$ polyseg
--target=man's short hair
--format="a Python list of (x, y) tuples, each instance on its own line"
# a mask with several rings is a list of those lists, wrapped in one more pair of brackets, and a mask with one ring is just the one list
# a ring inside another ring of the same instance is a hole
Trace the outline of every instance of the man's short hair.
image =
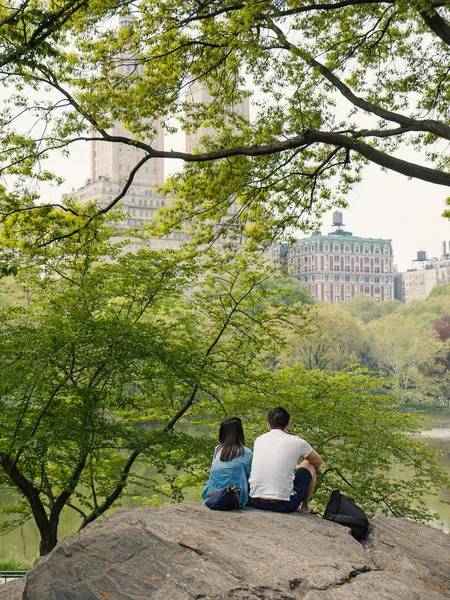
[(290, 419), (290, 415), (284, 408), (280, 407), (276, 407), (269, 412), (267, 417), (269, 425), (273, 429), (279, 429), (284, 430), (289, 423)]

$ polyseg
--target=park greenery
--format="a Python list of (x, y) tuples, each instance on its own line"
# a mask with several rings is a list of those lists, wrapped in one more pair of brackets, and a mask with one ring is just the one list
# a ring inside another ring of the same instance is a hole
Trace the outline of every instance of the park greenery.
[(396, 300), (379, 303), (367, 295), (356, 296), (349, 301), (336, 305), (322, 304), (317, 306), (308, 331), (300, 339), (289, 333), (289, 346), (281, 351), (278, 357), (278, 366), (288, 366), (300, 363), (310, 370), (344, 371), (349, 365), (357, 364), (391, 378), (398, 397), (408, 403), (427, 405), (438, 405), (439, 399), (444, 402), (448, 400), (450, 340), (450, 285), (436, 287), (426, 301), (415, 301), (405, 305)]
[[(68, 0), (56, 4), (27, 0), (1, 5), (0, 75), (6, 94), (0, 143), (0, 375), (0, 486), (12, 492), (2, 531), (33, 519), (39, 531), (41, 555), (57, 544), (62, 510), (77, 511), (82, 528), (115, 507), (131, 487), (150, 499), (159, 494), (181, 501), (184, 489), (198, 487), (206, 476), (215, 440), (214, 426), (226, 415), (243, 416), (249, 442), (264, 429), (267, 410), (280, 403), (288, 408), (299, 433), (309, 440), (324, 459), (316, 496), (319, 508), (336, 486), (353, 496), (372, 515), (377, 509), (421, 519), (430, 518), (422, 496), (450, 484), (431, 451), (414, 437), (421, 427), (418, 416), (399, 410), (406, 400), (446, 395), (450, 358), (449, 293), (442, 287), (425, 302), (403, 306), (360, 297), (338, 307), (314, 306), (297, 281), (270, 272), (260, 250), (275, 237), (292, 233), (292, 227), (312, 227), (328, 207), (345, 205), (345, 196), (368, 162), (439, 185), (450, 186), (446, 143), (449, 138), (447, 81), (450, 38), (447, 5), (439, 0), (348, 0), (322, 5), (300, 1), (236, 0), (143, 0), (139, 2)], [(122, 192), (103, 207), (66, 198), (56, 204), (46, 199), (43, 184), (60, 185), (63, 176), (51, 168), (54, 152), (69, 153), (73, 145), (96, 141), (137, 147), (141, 157), (124, 180)], [(149, 232), (129, 232), (142, 238), (142, 249), (132, 255), (114, 235), (115, 208), (145, 164), (152, 159), (183, 159), (185, 168), (167, 181), (164, 192), (173, 199)], [(215, 130), (191, 153), (157, 150), (151, 145), (155, 120), (172, 132), (194, 132), (204, 124)], [(153, 235), (178, 228), (191, 231), (190, 243), (178, 250), (154, 251), (145, 245), (145, 235)], [(208, 105), (187, 104), (184, 91), (195, 82), (206, 86), (214, 99)], [(234, 109), (252, 89), (255, 117), (250, 123)], [(424, 150), (424, 161), (398, 157), (407, 144)], [(114, 136), (110, 127), (119, 120), (128, 133)], [(226, 237), (217, 250), (210, 244), (218, 237)], [(393, 468), (403, 473), (400, 479), (389, 476)], [(236, 244), (244, 233), (248, 247)], [(142, 474), (150, 466), (155, 477)]]
[[(224, 390), (239, 396), (242, 388), (258, 391), (267, 378), (264, 368), (265, 358), (283, 344), (287, 330), (300, 332), (307, 324), (307, 307), (298, 302), (290, 304), (274, 302), (270, 274), (249, 263), (245, 252), (234, 254), (232, 262), (226, 252), (195, 255), (172, 251), (156, 252), (144, 248), (135, 254), (121, 252), (121, 245), (110, 240), (114, 230), (86, 228), (38, 256), (34, 249), (16, 278), (4, 284), (0, 311), (1, 427), (0, 448), (1, 484), (17, 489), (21, 495), (20, 503), (11, 508), (17, 523), (33, 517), (40, 532), (42, 555), (56, 545), (59, 516), (66, 505), (80, 513), (83, 527), (111, 507), (135, 474), (138, 463), (155, 466), (160, 473), (182, 465), (186, 475), (200, 465), (205, 441), (174, 429), (194, 405), (209, 401), (221, 404)], [(176, 482), (172, 482), (173, 496), (181, 497)], [(143, 481), (149, 490), (157, 484)], [(289, 297), (289, 285), (282, 289)], [(208, 456), (212, 446), (207, 442)]]
[[(297, 281), (275, 274), (245, 248), (193, 253), (192, 245), (179, 250), (153, 251), (145, 247), (134, 254), (125, 252), (126, 240), (118, 243), (112, 226), (99, 221), (38, 251), (32, 244), (17, 244), (16, 255), (22, 266), (16, 276), (1, 279), (0, 324), (0, 484), (13, 492), (10, 503), (2, 509), (9, 517), (1, 524), (4, 531), (33, 519), (40, 533), (40, 554), (47, 554), (56, 544), (62, 510), (75, 510), (80, 515), (80, 528), (85, 526), (115, 506), (130, 488), (153, 501), (158, 493), (174, 500), (183, 500), (183, 490), (198, 487), (205, 480), (216, 435), (214, 427), (225, 415), (238, 414), (244, 418), (249, 442), (264, 429), (265, 415), (274, 404), (284, 404), (291, 413), (299, 433), (307, 437), (324, 458), (326, 467), (320, 475), (316, 502), (323, 506), (331, 490), (338, 487), (351, 493), (371, 513), (378, 509), (416, 518), (429, 518), (423, 498), (424, 491), (437, 491), (448, 482), (431, 450), (410, 435), (421, 431), (418, 417), (397, 410), (396, 381), (385, 377), (389, 367), (378, 366), (379, 373), (348, 365), (370, 350), (364, 349), (364, 335), (347, 335), (397, 315), (397, 310), (380, 318), (380, 307), (371, 307), (375, 318), (367, 326), (345, 311), (337, 329), (327, 328), (341, 308), (315, 307)], [(316, 363), (305, 361), (305, 349), (318, 335), (328, 359)], [(394, 466), (408, 474), (399, 481), (387, 475)], [(439, 317), (436, 306), (426, 314), (430, 324)], [(324, 347), (327, 332), (339, 347)], [(72, 230), (75, 218), (68, 220), (66, 230)], [(360, 338), (360, 345), (351, 345), (354, 337)]]

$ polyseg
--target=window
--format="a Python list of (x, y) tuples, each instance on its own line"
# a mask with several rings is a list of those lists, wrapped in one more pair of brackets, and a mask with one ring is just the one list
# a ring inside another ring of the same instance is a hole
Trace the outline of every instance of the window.
[(346, 302), (348, 300), (350, 300), (350, 295), (346, 295), (345, 298)]
[(327, 281), (329, 281), (329, 275), (327, 274), (324, 275), (324, 280)]
[(327, 252), (329, 251), (329, 246), (328, 244), (324, 244), (324, 251)]
[(340, 245), (338, 244), (334, 244), (333, 249), (336, 252), (340, 252)]
[(344, 250), (346, 252), (350, 252), (350, 247), (349, 245), (345, 245)]
[(345, 271), (348, 272), (350, 271), (350, 266), (348, 265), (345, 266)]
[(334, 261), (337, 262), (341, 261), (340, 260), (340, 256), (339, 255), (335, 255), (334, 257)]
[(345, 263), (350, 263), (350, 258), (349, 256), (345, 256)]
[(345, 281), (348, 282), (350, 281), (350, 276), (346, 275), (345, 277)]
[(368, 283), (370, 280), (369, 276), (364, 276), (364, 282)]
[(334, 271), (339, 271), (340, 269), (339, 265), (334, 265)]
[(379, 267), (375, 267), (374, 272), (376, 273), (380, 273), (380, 269)]
[(329, 301), (330, 299), (329, 294), (325, 294), (324, 297), (324, 301)]
[(380, 283), (380, 277), (375, 277), (375, 283)]
[(387, 245), (385, 245), (384, 248), (384, 254), (390, 254), (389, 250), (389, 246)]
[(374, 253), (376, 254), (380, 254), (380, 248), (379, 246), (375, 246), (374, 249)]
[(346, 285), (345, 288), (345, 292), (350, 292), (350, 286)]
[(370, 288), (368, 287), (364, 287), (364, 293), (369, 294), (370, 294)]
[(363, 250), (364, 253), (370, 253), (370, 247), (368, 245), (364, 245)]
[(356, 266), (355, 268), (355, 272), (358, 273), (359, 273), (360, 269), (359, 266)]
[(364, 272), (366, 273), (370, 272), (370, 271), (369, 267), (364, 267)]
[(380, 287), (375, 287), (375, 294), (380, 294)]
[(375, 259), (375, 264), (379, 264), (380, 263), (380, 259), (381, 258), (377, 257)]
[(370, 261), (369, 257), (364, 257), (364, 263), (369, 263), (369, 259)]
[(339, 275), (335, 275), (334, 277), (334, 281), (338, 282), (340, 281), (340, 277)]
[(361, 252), (360, 251), (360, 246), (357, 244), (355, 244), (354, 248), (354, 252), (357, 253)]
[(340, 297), (339, 295), (335, 295), (334, 300), (335, 302), (339, 302), (341, 298)]

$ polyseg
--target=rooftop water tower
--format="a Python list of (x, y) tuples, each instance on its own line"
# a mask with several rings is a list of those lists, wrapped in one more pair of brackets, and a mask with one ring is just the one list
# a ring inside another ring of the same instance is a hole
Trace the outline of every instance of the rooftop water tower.
[(333, 214), (332, 219), (332, 227), (336, 229), (329, 234), (331, 235), (348, 236), (352, 236), (351, 232), (344, 231), (342, 228), (344, 226), (343, 219), (343, 213), (337, 209)]
[(412, 266), (413, 270), (422, 269), (424, 269), (429, 262), (426, 251), (422, 250), (418, 250), (420, 251), (417, 251), (417, 258), (412, 261)]

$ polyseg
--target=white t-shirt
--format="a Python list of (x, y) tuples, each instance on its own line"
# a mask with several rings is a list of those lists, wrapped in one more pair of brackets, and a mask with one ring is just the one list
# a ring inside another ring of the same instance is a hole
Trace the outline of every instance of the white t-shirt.
[(255, 498), (275, 499), (289, 501), (293, 489), (294, 469), (300, 458), (304, 458), (312, 452), (312, 447), (303, 439), (285, 432), (279, 429), (271, 429), (270, 431), (260, 436), (254, 442), (253, 459), (249, 484), (250, 488), (249, 495)]

